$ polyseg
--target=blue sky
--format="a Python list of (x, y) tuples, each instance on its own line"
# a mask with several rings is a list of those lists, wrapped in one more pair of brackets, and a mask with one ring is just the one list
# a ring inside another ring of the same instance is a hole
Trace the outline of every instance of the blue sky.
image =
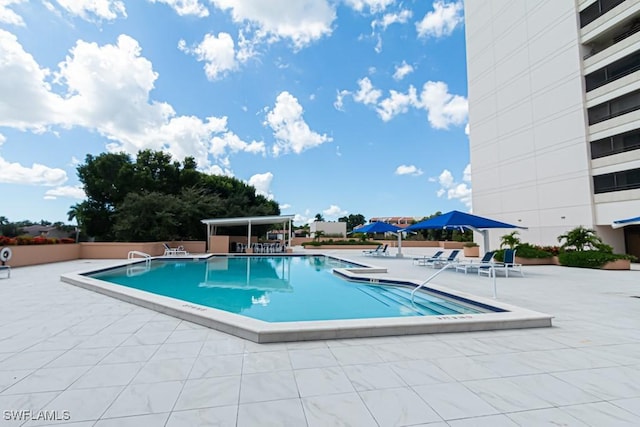
[(13, 221), (42, 219), (67, 222), (67, 210), (84, 197), (75, 168), (87, 155), (110, 151), (132, 153), (148, 148), (170, 152), (177, 160), (193, 155), (204, 172), (230, 175), (247, 182), (279, 203), (283, 214), (295, 214), (299, 225), (321, 212), (328, 221), (349, 214), (362, 214), (368, 219), (375, 216), (426, 216), (438, 210), (470, 210), (471, 191), (468, 141), (466, 72), (462, 1), (319, 0), (0, 0), (0, 209), (0, 214)]

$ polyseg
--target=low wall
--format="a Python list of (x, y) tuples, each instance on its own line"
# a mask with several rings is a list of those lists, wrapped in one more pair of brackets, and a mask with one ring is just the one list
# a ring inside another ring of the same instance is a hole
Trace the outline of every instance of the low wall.
[[(13, 267), (17, 267), (75, 260), (80, 259), (126, 259), (129, 251), (135, 250), (154, 256), (160, 256), (164, 254), (164, 247), (162, 242), (135, 243), (123, 242), (85, 242), (77, 244), (28, 245), (8, 246), (12, 252), (12, 257), (7, 264)], [(170, 247), (182, 246), (190, 253), (205, 253), (205, 241), (190, 241), (188, 242), (169, 242)]]
[(12, 258), (6, 263), (13, 267), (17, 267), (67, 261), (79, 259), (81, 251), (80, 245), (76, 244), (57, 244), (53, 245), (36, 245), (14, 246), (8, 246), (12, 253)]
[[(409, 240), (402, 240), (402, 247), (442, 247), (442, 244), (449, 244), (455, 246), (454, 248), (462, 248), (463, 242), (445, 242), (431, 241)], [(313, 238), (294, 237), (292, 240), (292, 246), (299, 246), (306, 242), (310, 242), (314, 240)], [(372, 240), (382, 244), (389, 244), (390, 247), (394, 247), (397, 246), (397, 239), (390, 239), (386, 240)], [(344, 239), (336, 238), (331, 238), (333, 241), (342, 240), (351, 240), (348, 238)], [(320, 238), (319, 241), (328, 241), (330, 238)], [(447, 250), (451, 247), (447, 246)]]

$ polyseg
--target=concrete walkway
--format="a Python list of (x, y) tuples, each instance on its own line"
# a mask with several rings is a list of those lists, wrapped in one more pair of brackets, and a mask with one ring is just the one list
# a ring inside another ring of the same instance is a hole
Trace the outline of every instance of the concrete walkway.
[[(256, 344), (59, 282), (60, 273), (113, 264), (113, 261), (79, 261), (13, 269), (11, 279), (0, 279), (0, 393), (1, 425), (141, 426), (195, 426), (202, 425), (243, 426), (392, 426), (415, 425), (446, 426), (537, 426), (544, 425), (593, 426), (640, 425), (640, 271), (612, 272), (548, 266), (524, 267), (525, 277), (497, 278), (499, 300), (556, 316), (553, 328), (274, 344)], [(338, 256), (389, 268), (386, 276), (423, 280), (434, 270), (413, 265), (410, 257), (429, 254), (434, 250), (408, 248), (405, 259), (364, 257), (360, 251), (329, 251)], [(491, 279), (448, 271), (436, 279), (434, 283), (485, 297), (493, 296)], [(57, 421), (18, 421), (10, 418), (29, 415), (33, 416), (67, 418)]]

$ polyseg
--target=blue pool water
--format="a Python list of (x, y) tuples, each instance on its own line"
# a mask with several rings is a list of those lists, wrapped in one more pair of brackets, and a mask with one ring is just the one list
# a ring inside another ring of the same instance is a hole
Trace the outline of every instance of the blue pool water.
[(88, 276), (105, 281), (270, 322), (325, 320), (462, 314), (487, 312), (492, 310), (433, 294), (417, 292), (413, 303), (410, 299), (411, 288), (346, 281), (332, 273), (332, 269), (351, 267), (356, 265), (325, 256), (250, 256), (246, 257), (216, 257), (198, 261), (186, 260), (153, 260), (148, 264), (142, 263), (89, 274)]

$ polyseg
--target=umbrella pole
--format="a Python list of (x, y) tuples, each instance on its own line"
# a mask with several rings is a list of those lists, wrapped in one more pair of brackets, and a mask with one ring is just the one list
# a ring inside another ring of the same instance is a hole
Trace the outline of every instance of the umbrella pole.
[(402, 239), (401, 232), (398, 232), (398, 251), (396, 255), (396, 257), (402, 258), (403, 257), (402, 250)]

